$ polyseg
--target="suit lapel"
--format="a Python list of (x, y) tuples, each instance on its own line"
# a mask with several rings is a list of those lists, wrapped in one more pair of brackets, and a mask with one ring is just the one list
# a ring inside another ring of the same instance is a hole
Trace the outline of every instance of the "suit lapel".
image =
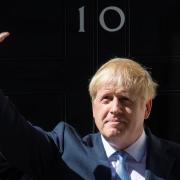
[(102, 136), (98, 133), (96, 137), (94, 139), (94, 146), (91, 153), (95, 155), (93, 155), (95, 158), (95, 162), (93, 168), (94, 173), (95, 177), (95, 179), (111, 179), (111, 171), (110, 167), (108, 163), (108, 160), (106, 155), (105, 150), (102, 143), (101, 137)]
[(174, 163), (175, 162), (175, 158), (170, 156), (168, 153), (168, 147), (163, 147), (161, 140), (150, 133), (149, 129), (147, 134), (148, 136), (148, 145), (147, 149), (148, 149), (147, 155), (146, 166), (145, 179), (150, 180), (162, 180), (166, 179), (167, 180), (170, 176), (171, 171)]

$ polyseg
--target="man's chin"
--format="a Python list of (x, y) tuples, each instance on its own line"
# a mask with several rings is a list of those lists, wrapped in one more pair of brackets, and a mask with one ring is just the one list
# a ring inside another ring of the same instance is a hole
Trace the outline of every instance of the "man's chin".
[(120, 122), (116, 122), (118, 121), (114, 122), (108, 122), (105, 127), (108, 133), (108, 134), (113, 135), (117, 135), (121, 133), (122, 133), (125, 128), (125, 124)]
[(121, 135), (122, 134), (122, 130), (119, 130), (121, 129), (111, 127), (111, 129), (110, 127), (106, 133), (106, 137), (108, 138), (117, 137)]

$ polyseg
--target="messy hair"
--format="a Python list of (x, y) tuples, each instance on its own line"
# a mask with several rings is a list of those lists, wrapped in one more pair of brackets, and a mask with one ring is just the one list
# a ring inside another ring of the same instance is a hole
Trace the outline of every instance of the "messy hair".
[(89, 84), (89, 92), (92, 100), (94, 100), (96, 96), (98, 89), (106, 84), (112, 83), (118, 88), (122, 88), (122, 87), (129, 90), (133, 90), (136, 96), (137, 95), (141, 96), (146, 100), (150, 99), (154, 99), (156, 95), (156, 90), (158, 85), (152, 78), (149, 71), (144, 67), (138, 63), (133, 60), (129, 59), (121, 58), (115, 58), (110, 60), (104, 64), (100, 67), (92, 78)]

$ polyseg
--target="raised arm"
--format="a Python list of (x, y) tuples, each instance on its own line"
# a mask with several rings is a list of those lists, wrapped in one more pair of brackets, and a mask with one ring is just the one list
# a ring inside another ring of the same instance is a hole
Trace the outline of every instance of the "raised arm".
[(9, 101), (8, 97), (4, 96), (0, 90), (0, 152), (2, 152), (10, 163), (14, 165), (21, 170), (33, 176), (35, 176), (42, 180), (47, 174), (50, 174), (55, 163), (58, 151), (57, 147), (51, 136), (49, 136), (49, 133), (40, 128), (32, 126), (16, 109), (13, 104)]
[[(30, 122), (26, 121), (26, 119), (17, 111), (15, 107), (10, 101), (8, 97), (4, 95), (0, 89), (0, 152), (2, 152), (10, 163), (14, 165), (21, 170), (29, 174), (37, 177), (40, 179), (44, 179), (44, 177), (50, 174), (56, 168), (53, 168), (56, 163), (57, 159), (57, 154), (59, 150), (57, 146), (56, 139), (58, 138), (54, 138), (55, 134), (49, 133), (38, 127), (33, 126)], [(0, 32), (0, 44), (11, 34), (9, 32)]]

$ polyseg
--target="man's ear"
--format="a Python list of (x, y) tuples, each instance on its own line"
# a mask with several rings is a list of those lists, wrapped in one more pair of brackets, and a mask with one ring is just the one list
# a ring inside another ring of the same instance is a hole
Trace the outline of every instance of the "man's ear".
[(148, 119), (149, 116), (151, 112), (152, 104), (152, 99), (151, 99), (147, 101), (146, 104), (145, 115), (144, 119)]

